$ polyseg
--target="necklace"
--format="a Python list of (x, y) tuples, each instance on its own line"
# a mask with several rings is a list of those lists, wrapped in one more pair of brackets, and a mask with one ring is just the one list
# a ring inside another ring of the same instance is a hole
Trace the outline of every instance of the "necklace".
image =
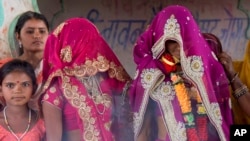
[[(91, 77), (86, 77), (78, 78), (84, 85), (86, 88), (91, 97), (94, 101), (94, 104), (97, 112), (101, 115), (103, 115), (104, 114), (106, 110), (106, 105), (105, 107), (104, 100), (105, 100), (101, 88), (97, 79), (95, 76), (89, 76)], [(98, 105), (101, 106), (98, 104), (101, 104), (103, 108), (102, 111), (99, 107), (98, 109)]]
[(3, 111), (5, 122), (5, 123), (7, 126), (9, 130), (12, 134), (14, 136), (16, 136), (14, 137), (18, 140), (16, 141), (21, 141), (24, 136), (25, 136), (28, 131), (30, 127), (31, 121), (31, 109), (29, 109), (29, 115), (28, 124), (26, 129), (24, 133), (19, 137), (17, 136), (11, 128), (8, 122), (6, 114), (6, 110), (7, 106), (6, 106)]

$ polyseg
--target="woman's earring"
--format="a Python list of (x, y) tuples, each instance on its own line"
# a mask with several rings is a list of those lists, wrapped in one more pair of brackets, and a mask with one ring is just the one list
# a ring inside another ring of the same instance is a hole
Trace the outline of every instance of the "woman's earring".
[(19, 48), (22, 48), (22, 44), (19, 40)]

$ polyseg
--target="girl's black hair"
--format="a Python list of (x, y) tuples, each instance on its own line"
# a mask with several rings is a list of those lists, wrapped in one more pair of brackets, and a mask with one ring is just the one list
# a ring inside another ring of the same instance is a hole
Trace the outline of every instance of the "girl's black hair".
[(14, 59), (4, 64), (0, 69), (0, 84), (1, 86), (4, 79), (9, 73), (19, 71), (17, 72), (22, 72), (26, 74), (30, 77), (32, 81), (33, 89), (32, 94), (34, 94), (36, 92), (37, 86), (38, 85), (36, 80), (36, 76), (33, 68), (31, 64), (26, 61), (18, 59)]

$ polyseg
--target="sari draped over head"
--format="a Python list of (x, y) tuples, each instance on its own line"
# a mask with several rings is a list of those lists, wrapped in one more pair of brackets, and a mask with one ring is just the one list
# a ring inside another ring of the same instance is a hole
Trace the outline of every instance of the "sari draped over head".
[[(114, 53), (99, 33), (96, 27), (88, 20), (81, 18), (73, 18), (67, 20), (59, 25), (48, 38), (45, 49), (44, 57), (43, 72), (44, 90), (48, 91), (53, 83), (56, 82), (64, 98), (77, 112), (78, 121), (72, 121), (77, 123), (82, 132), (82, 140), (87, 141), (93, 140), (106, 141), (111, 141), (114, 137), (111, 132), (112, 124), (112, 114), (114, 114), (114, 107), (112, 107), (112, 97), (123, 94), (123, 88), (130, 79), (130, 78)], [(50, 96), (45, 94), (44, 98)], [(87, 86), (88, 83), (90, 87)]]
[[(239, 77), (243, 84), (245, 84), (250, 90), (250, 81), (249, 77), (250, 65), (250, 41), (248, 41), (248, 43), (246, 47), (245, 54), (243, 60), (239, 61), (237, 61), (233, 62), (234, 67), (235, 71), (239, 73)], [(234, 118), (234, 123), (237, 124), (250, 124), (250, 119), (241, 108), (239, 105), (237, 100), (236, 99), (232, 99), (232, 106)]]
[(216, 56), (222, 53), (222, 45), (218, 37), (215, 35), (211, 33), (202, 33), (203, 36), (207, 42), (212, 51), (214, 52)]
[(197, 87), (204, 105), (206, 109), (207, 115), (215, 128), (221, 141), (229, 140), (229, 127), (232, 123), (228, 82), (227, 78), (222, 66), (218, 61), (215, 55), (204, 39), (193, 17), (188, 9), (182, 6), (175, 5), (177, 6), (168, 6), (156, 15), (151, 24), (147, 29), (138, 39), (134, 49), (134, 60), (137, 66), (135, 77), (130, 89), (130, 95), (132, 106), (134, 113), (134, 134), (136, 138), (140, 132), (143, 122), (146, 109), (150, 98), (157, 102), (163, 117), (168, 134), (166, 140), (171, 140), (178, 141), (187, 140), (183, 118), (173, 85), (170, 80), (170, 74), (167, 74), (159, 58), (165, 50), (165, 42), (168, 40), (175, 40), (180, 46), (180, 61), (183, 73)]

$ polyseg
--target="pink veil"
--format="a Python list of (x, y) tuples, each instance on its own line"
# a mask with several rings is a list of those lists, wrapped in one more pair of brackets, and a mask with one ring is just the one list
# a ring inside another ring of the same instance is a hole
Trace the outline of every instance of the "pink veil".
[[(106, 94), (106, 98), (122, 94), (125, 85), (131, 79), (111, 49), (99, 33), (96, 27), (88, 20), (81, 18), (73, 18), (67, 20), (59, 25), (48, 38), (45, 49), (43, 64), (43, 74), (44, 90), (48, 89), (53, 82), (58, 80), (60, 89), (63, 93), (63, 95), (77, 111), (79, 116), (80, 126), (84, 140), (99, 140), (108, 141), (113, 140), (113, 136), (110, 131), (113, 125), (112, 123), (112, 116), (114, 108), (110, 107), (110, 102), (105, 102), (97, 105), (89, 95), (87, 90), (78, 78), (94, 76), (101, 76), (102, 79), (98, 79), (102, 92)], [(95, 106), (105, 105), (106, 108), (101, 116)]]

